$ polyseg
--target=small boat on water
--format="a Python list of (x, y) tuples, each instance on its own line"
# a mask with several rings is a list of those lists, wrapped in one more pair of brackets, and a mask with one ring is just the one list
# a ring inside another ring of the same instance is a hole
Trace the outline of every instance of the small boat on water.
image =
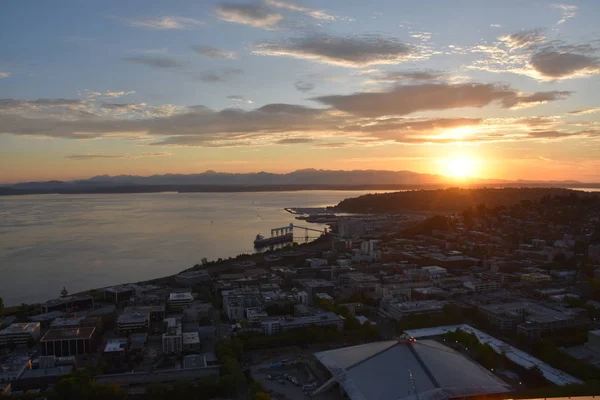
[(259, 234), (256, 237), (254, 241), (254, 246), (258, 248), (262, 247), (266, 247), (271, 245), (289, 242), (293, 242), (293, 233), (290, 232), (283, 235), (270, 237), (265, 237)]

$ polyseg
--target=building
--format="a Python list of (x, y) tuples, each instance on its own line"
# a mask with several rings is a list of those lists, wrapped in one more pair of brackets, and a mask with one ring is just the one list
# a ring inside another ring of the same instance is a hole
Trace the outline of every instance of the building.
[(45, 314), (52, 311), (70, 311), (86, 309), (90, 309), (94, 308), (94, 298), (88, 295), (73, 295), (71, 296), (66, 296), (51, 300), (48, 301), (42, 304), (42, 309)]
[(0, 348), (9, 346), (11, 343), (19, 347), (25, 347), (31, 339), (37, 342), (40, 337), (40, 322), (29, 322), (27, 323), (13, 323), (5, 329), (0, 332)]
[(304, 291), (300, 291), (294, 294), (295, 298), (298, 304), (302, 304), (307, 305), (308, 303), (308, 294)]
[(463, 283), (464, 287), (475, 293), (495, 292), (500, 290), (501, 286), (500, 282), (495, 281), (476, 280), (478, 281), (467, 281)]
[(443, 308), (447, 303), (443, 301), (433, 300), (424, 300), (422, 301), (400, 302), (394, 302), (387, 304), (384, 309), (388, 315), (396, 320), (400, 320), (405, 317), (416, 315), (425, 315), (438, 314), (443, 312)]
[(239, 290), (235, 290), (228, 292), (223, 292), (223, 307), (230, 321), (237, 321), (247, 318), (247, 309), (262, 309), (262, 297), (258, 289), (252, 290), (241, 289)]
[(518, 301), (507, 303), (500, 303), (478, 306), (479, 312), (483, 314), (491, 324), (496, 326), (504, 330), (516, 329), (518, 333), (533, 339), (539, 338), (542, 333), (549, 331), (580, 326), (584, 326), (590, 323), (586, 318), (580, 317), (576, 314), (566, 312), (547, 307), (537, 303), (526, 301)]
[[(10, 354), (10, 355), (0, 358), (0, 385), (6, 382), (14, 381), (20, 378), (25, 371), (32, 368), (32, 363), (30, 357), (25, 355), (16, 355)], [(2, 394), (0, 391), (0, 395)]]
[(333, 297), (335, 292), (335, 286), (332, 282), (322, 279), (300, 279), (299, 282), (303, 289), (307, 293), (308, 297), (307, 299), (309, 305), (312, 304), (316, 294), (321, 293), (325, 293)]
[(207, 319), (211, 317), (214, 306), (210, 303), (194, 303), (183, 310), (183, 317), (186, 322), (197, 322), (203, 319)]
[(594, 244), (596, 245), (592, 245), (588, 246), (588, 255), (589, 259), (596, 262), (600, 262), (600, 244)]
[(90, 327), (84, 327), (76, 329), (50, 329), (40, 340), (43, 355), (53, 355), (59, 357), (72, 356), (91, 353), (94, 349), (95, 343), (96, 328)]
[(377, 297), (383, 299), (400, 298), (406, 301), (411, 301), (411, 287), (401, 284), (380, 284), (375, 286), (375, 293)]
[(190, 287), (193, 286), (209, 282), (211, 281), (211, 277), (209, 273), (204, 270), (197, 270), (195, 271), (184, 272), (179, 274), (174, 277), (176, 283), (181, 285)]
[(427, 267), (422, 267), (420, 270), (421, 274), (425, 276), (427, 279), (432, 280), (439, 279), (443, 277), (447, 274), (447, 269), (442, 267), (436, 266), (425, 266)]
[(107, 341), (103, 351), (103, 358), (109, 361), (114, 363), (119, 362), (121, 363), (126, 361), (127, 357), (128, 349), (128, 339), (124, 338), (119, 338), (115, 339), (111, 339)]
[(174, 318), (165, 318), (164, 322), (165, 322), (167, 326), (166, 331), (162, 336), (162, 343), (163, 353), (169, 354), (172, 353), (181, 353), (183, 350), (183, 346), (182, 327), (181, 323), (178, 319)]
[(312, 393), (316, 396), (338, 384), (345, 397), (351, 400), (378, 399), (378, 400), (449, 399), (483, 398), (489, 395), (511, 392), (511, 387), (485, 368), (466, 358), (458, 352), (435, 341), (429, 340), (402, 340), (377, 342), (321, 352), (314, 355), (323, 367), (331, 373), (331, 378)]
[(596, 352), (600, 354), (600, 328), (599, 330), (589, 331), (588, 334), (588, 340), (587, 347), (591, 350)]
[(367, 227), (366, 223), (362, 220), (358, 219), (349, 219), (345, 218), (338, 221), (338, 231), (341, 238), (350, 238), (357, 237), (363, 235), (367, 232)]
[(142, 331), (147, 331), (150, 327), (150, 314), (146, 313), (125, 313), (117, 316), (116, 327), (116, 332), (121, 333), (128, 333)]
[(182, 333), (182, 346), (183, 350), (198, 350), (200, 347), (200, 341), (199, 332), (195, 331), (197, 332), (188, 332)]
[(551, 276), (550, 275), (534, 272), (535, 273), (530, 273), (522, 274), (521, 276), (521, 280), (525, 282), (531, 282), (536, 283), (549, 281), (551, 280)]
[(164, 303), (159, 305), (132, 306), (125, 307), (124, 314), (136, 314), (134, 313), (143, 314), (148, 314), (151, 321), (162, 321), (165, 316), (165, 307)]
[(184, 292), (182, 293), (170, 293), (167, 302), (167, 306), (169, 310), (178, 310), (180, 311), (191, 305), (194, 301), (194, 298), (191, 292)]
[(119, 285), (104, 289), (104, 300), (116, 304), (127, 301), (133, 296), (134, 296), (135, 292), (134, 288), (129, 285)]
[(274, 318), (266, 319), (260, 321), (260, 326), (258, 330), (267, 335), (271, 335), (296, 329), (306, 328), (314, 326), (328, 326), (335, 327), (338, 331), (343, 331), (343, 319), (333, 312), (326, 312), (315, 315), (302, 317)]

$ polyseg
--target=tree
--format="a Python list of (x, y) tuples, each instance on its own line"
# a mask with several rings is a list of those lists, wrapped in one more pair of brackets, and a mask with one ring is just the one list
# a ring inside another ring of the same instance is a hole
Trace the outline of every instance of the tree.
[(205, 257), (204, 256), (201, 260), (201, 263), (204, 267), (207, 263), (208, 265), (208, 259)]

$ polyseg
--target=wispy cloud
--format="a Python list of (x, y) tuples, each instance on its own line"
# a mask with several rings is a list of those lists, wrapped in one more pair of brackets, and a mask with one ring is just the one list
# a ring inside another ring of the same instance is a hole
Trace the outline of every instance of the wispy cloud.
[(215, 12), (219, 19), (229, 22), (238, 24), (247, 25), (258, 28), (267, 29), (271, 30), (276, 28), (277, 24), (284, 18), (281, 14), (275, 12), (262, 4), (248, 4), (222, 3), (215, 8)]
[(163, 30), (189, 29), (205, 24), (201, 21), (193, 18), (173, 16), (166, 16), (162, 17), (158, 17), (154, 18), (152, 17), (133, 19), (126, 21), (133, 26), (151, 29)]
[(244, 96), (240, 95), (230, 95), (226, 97), (229, 98), (227, 99), (237, 102), (241, 102), (249, 104), (253, 104), (253, 101), (245, 98)]
[(86, 89), (79, 94), (86, 97), (95, 98), (97, 97), (102, 98), (113, 99), (131, 95), (136, 93), (136, 91), (125, 91), (121, 90), (117, 91), (110, 91), (110, 90), (102, 92), (93, 90)]
[(7, 72), (0, 72), (0, 79), (5, 78), (9, 78), (11, 75), (11, 73)]
[(314, 142), (314, 139), (310, 138), (286, 138), (276, 141), (276, 144), (303, 144), (310, 143)]
[(222, 50), (211, 46), (192, 46), (192, 49), (199, 54), (203, 56), (211, 58), (227, 60), (231, 60), (236, 58), (236, 53), (231, 51)]
[(490, 24), (490, 27), (493, 28), (500, 28), (503, 26), (500, 24)]
[(347, 67), (358, 68), (381, 64), (395, 64), (413, 59), (417, 56), (414, 48), (407, 44), (401, 42), (395, 38), (376, 35), (369, 35), (346, 37), (338, 37), (323, 35), (314, 35), (301, 38), (294, 38), (279, 42), (263, 42), (255, 46), (254, 53), (259, 55), (276, 56), (287, 56)]
[(582, 115), (596, 113), (600, 112), (600, 107), (590, 107), (592, 108), (587, 108), (570, 111), (569, 110), (568, 114), (573, 115)]
[(178, 68), (183, 66), (184, 63), (174, 58), (166, 56), (152, 55), (140, 55), (138, 56), (125, 57), (124, 60), (131, 63), (145, 65), (153, 68), (162, 69)]
[(577, 15), (578, 7), (574, 5), (562, 4), (553, 4), (550, 6), (561, 11), (562, 17), (558, 22), (557, 20), (557, 24), (561, 24), (565, 23), (568, 19), (573, 18)]
[(314, 89), (315, 85), (314, 83), (308, 82), (301, 80), (297, 80), (294, 84), (295, 89), (301, 92), (308, 92)]
[(161, 152), (157, 153), (151, 153), (129, 154), (98, 154), (92, 153), (80, 154), (76, 154), (65, 156), (66, 159), (75, 160), (79, 160), (106, 159), (136, 159), (150, 157), (160, 157), (171, 156), (174, 154), (167, 152)]
[(238, 68), (224, 68), (217, 70), (204, 72), (199, 75), (198, 79), (203, 82), (208, 83), (215, 83), (228, 81), (234, 77), (243, 73), (243, 70)]
[(292, 2), (279, 0), (266, 0), (265, 3), (270, 6), (291, 11), (299, 12), (308, 16), (315, 19), (322, 20), (328, 20), (332, 21), (336, 19), (336, 17), (323, 11), (319, 10), (315, 10), (305, 7), (304, 7)]

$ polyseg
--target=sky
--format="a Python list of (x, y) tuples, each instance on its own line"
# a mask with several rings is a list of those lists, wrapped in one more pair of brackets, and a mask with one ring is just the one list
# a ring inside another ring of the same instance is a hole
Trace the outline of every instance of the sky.
[(600, 182), (600, 5), (597, 0), (572, 1), (565, 3), (535, 0), (370, 0), (321, 0), (230, 2), (204, 0), (52, 1), (4, 1), (0, 15), (0, 183), (77, 179), (100, 175), (149, 175), (170, 173), (288, 171), (307, 168), (404, 170), (460, 177)]

